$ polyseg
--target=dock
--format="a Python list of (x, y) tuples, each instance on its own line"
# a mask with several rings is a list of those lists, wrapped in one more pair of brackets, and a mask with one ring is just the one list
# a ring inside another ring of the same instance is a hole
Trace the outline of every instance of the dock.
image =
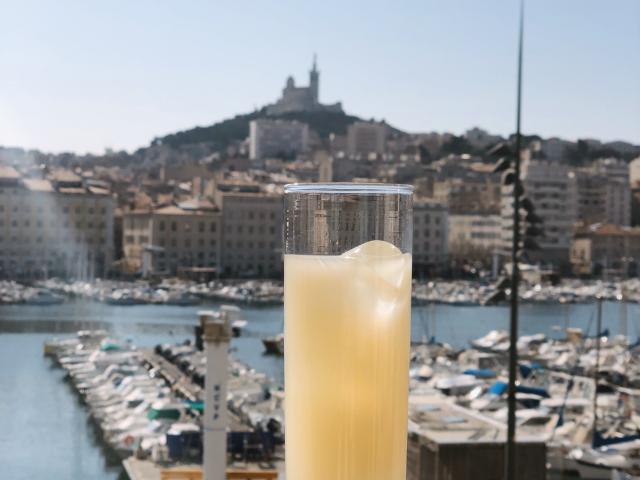
[(202, 387), (192, 382), (191, 378), (174, 365), (161, 356), (157, 354), (151, 349), (141, 349), (143, 364), (149, 369), (155, 369), (162, 378), (170, 385), (172, 390), (177, 393), (182, 397), (190, 401), (199, 401), (203, 399)]
[[(123, 461), (123, 465), (130, 480), (202, 480), (202, 470), (201, 465), (190, 464), (176, 465), (172, 465), (164, 467), (149, 460), (143, 460), (131, 457)], [(279, 461), (271, 468), (261, 468), (261, 466), (253, 463), (238, 465), (231, 465), (227, 470), (227, 479), (232, 480), (284, 480), (284, 461)]]

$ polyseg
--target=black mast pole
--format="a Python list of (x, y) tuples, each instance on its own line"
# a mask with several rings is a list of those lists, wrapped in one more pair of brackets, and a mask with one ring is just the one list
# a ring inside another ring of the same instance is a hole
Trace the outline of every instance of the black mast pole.
[(521, 145), (521, 106), (523, 38), (524, 0), (521, 0), (520, 7), (519, 35), (518, 58), (516, 128), (514, 169), (515, 171), (515, 181), (513, 185), (513, 227), (511, 261), (512, 267), (510, 309), (510, 332), (508, 398), (508, 414), (505, 471), (505, 480), (516, 480), (516, 381), (518, 358), (517, 346), (518, 334), (518, 290), (519, 276), (518, 255), (520, 239), (520, 200), (519, 196), (521, 189), (520, 169)]

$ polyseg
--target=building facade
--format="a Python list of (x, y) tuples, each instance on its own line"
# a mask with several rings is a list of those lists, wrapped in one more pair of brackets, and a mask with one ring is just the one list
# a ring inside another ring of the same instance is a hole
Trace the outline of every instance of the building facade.
[(147, 274), (176, 275), (191, 269), (207, 269), (218, 274), (220, 270), (222, 224), (220, 211), (209, 202), (193, 201), (158, 208), (148, 211), (132, 211), (124, 214), (123, 223), (123, 246), (125, 258), (134, 269), (143, 271)]
[(574, 273), (578, 275), (599, 275), (636, 276), (638, 272), (638, 264), (640, 260), (640, 228), (623, 227), (618, 225), (604, 224), (594, 224), (586, 226), (580, 226), (574, 233), (571, 250), (571, 262)]
[(67, 278), (86, 279), (106, 276), (113, 261), (113, 216), (114, 202), (110, 191), (104, 188), (87, 185), (81, 178), (70, 172), (54, 172), (43, 178), (24, 178), (12, 167), (0, 166), (0, 277), (25, 280), (55, 276)]
[(501, 188), (498, 175), (479, 175), (474, 177), (456, 177), (438, 180), (435, 180), (433, 184), (433, 198), (438, 201), (443, 202), (448, 204), (450, 214), (463, 214), (481, 213), (494, 214), (500, 212), (501, 198)]
[(445, 203), (423, 199), (414, 201), (413, 208), (413, 259), (414, 269), (419, 273), (439, 271), (445, 268), (448, 263), (448, 209)]
[[(533, 159), (526, 150), (523, 154), (521, 174), (522, 182), (526, 195), (534, 204), (536, 213), (543, 221), (544, 235), (536, 240), (541, 250), (527, 252), (528, 259), (535, 263), (551, 264), (562, 269), (568, 268), (573, 226), (577, 217), (577, 196), (575, 182), (566, 165), (546, 160)], [(502, 246), (505, 251), (510, 249), (512, 241), (513, 201), (513, 186), (502, 186), (501, 216), (502, 228)]]
[(283, 271), (282, 252), (283, 201), (282, 194), (258, 192), (245, 192), (228, 191), (216, 193), (216, 197), (222, 211), (222, 257), (221, 261), (222, 273), (229, 277), (280, 277)]
[(274, 157), (283, 158), (293, 158), (298, 154), (306, 151), (308, 147), (309, 129), (307, 125), (296, 121), (279, 120), (271, 119), (258, 119), (250, 122), (249, 150), (251, 160)]
[(487, 215), (479, 214), (454, 214), (450, 213), (448, 217), (448, 246), (450, 255), (462, 255), (466, 252), (476, 251), (478, 252), (482, 251), (489, 255), (493, 252), (501, 247), (501, 236), (502, 226), (500, 214)]
[(631, 219), (631, 189), (627, 178), (607, 175), (583, 169), (572, 172), (576, 182), (577, 202), (577, 216), (579, 220), (588, 224), (597, 223), (603, 223), (626, 226), (630, 225)]
[(348, 126), (347, 131), (347, 140), (346, 144), (347, 150), (347, 154), (353, 156), (367, 156), (371, 154), (375, 154), (382, 155), (385, 151), (385, 145), (387, 133), (387, 127), (384, 123), (374, 122), (356, 122)]

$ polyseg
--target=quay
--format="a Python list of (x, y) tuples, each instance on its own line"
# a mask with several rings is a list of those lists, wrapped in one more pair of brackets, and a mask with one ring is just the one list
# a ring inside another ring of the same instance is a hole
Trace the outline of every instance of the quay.
[[(203, 480), (202, 469), (201, 465), (190, 464), (162, 467), (151, 461), (138, 459), (132, 457), (123, 461), (123, 465), (130, 480)], [(272, 469), (260, 469), (259, 465), (250, 463), (245, 465), (232, 466), (226, 470), (226, 478), (229, 480), (276, 480), (284, 478), (284, 462), (281, 461), (276, 464), (276, 468)]]

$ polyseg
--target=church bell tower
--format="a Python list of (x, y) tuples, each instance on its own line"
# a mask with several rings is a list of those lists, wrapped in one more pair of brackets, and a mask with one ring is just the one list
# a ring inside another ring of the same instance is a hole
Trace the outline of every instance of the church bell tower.
[(312, 70), (310, 72), (310, 81), (309, 86), (313, 103), (315, 105), (319, 104), (319, 73), (317, 69), (317, 57), (314, 53)]

